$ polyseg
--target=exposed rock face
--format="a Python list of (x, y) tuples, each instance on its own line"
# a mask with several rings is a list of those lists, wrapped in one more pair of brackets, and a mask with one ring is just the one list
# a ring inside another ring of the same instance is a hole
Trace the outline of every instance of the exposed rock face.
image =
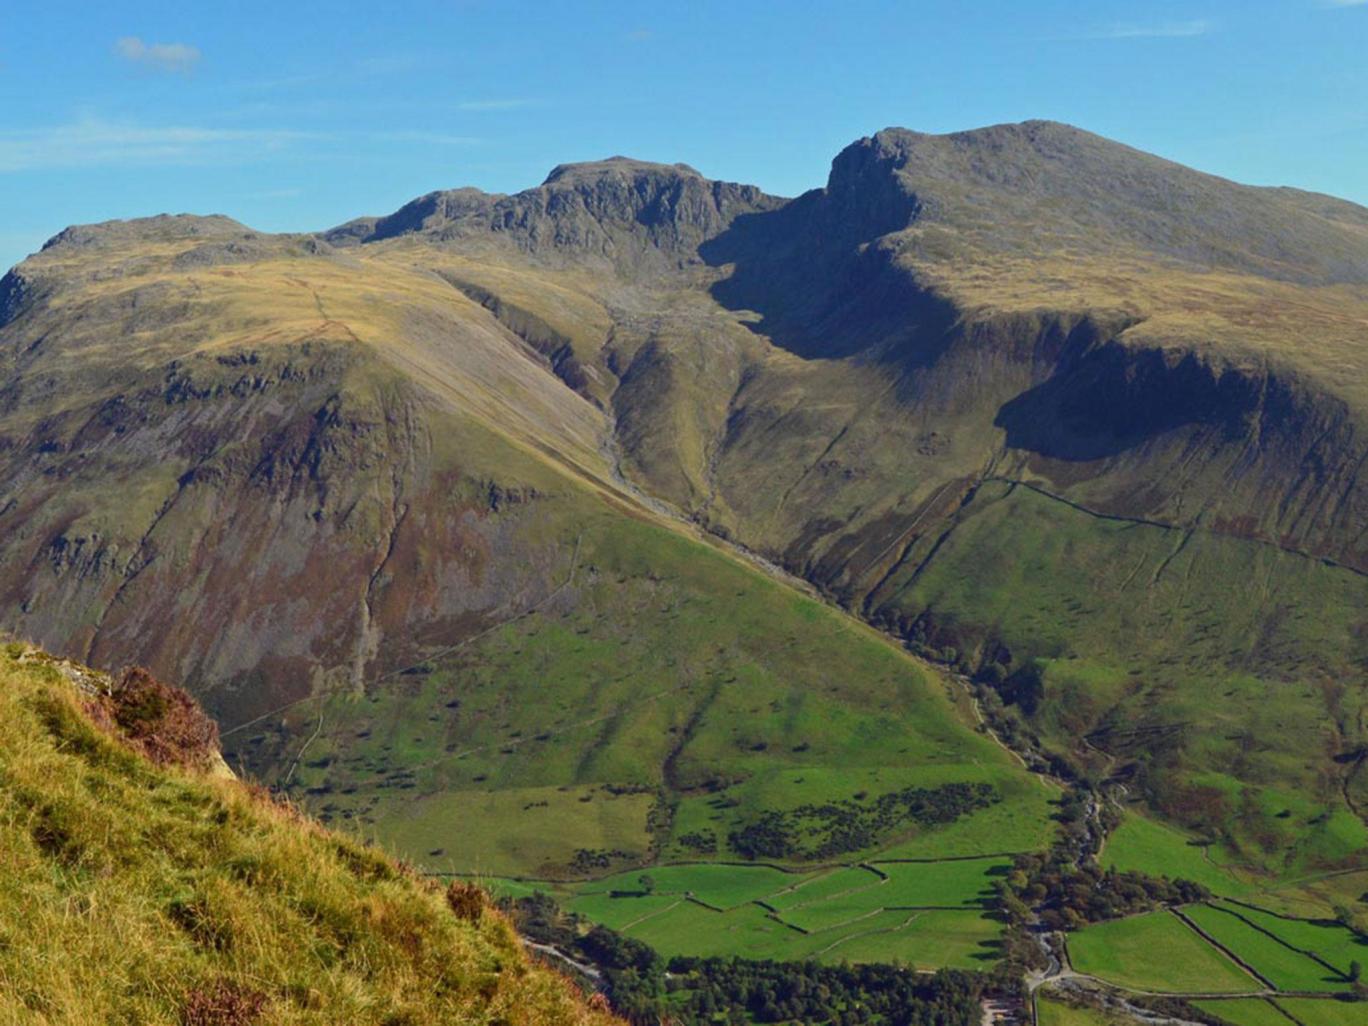
[[(401, 374), (345, 323), (318, 315), (334, 273), (326, 244), (261, 236), (215, 220), (158, 219), (63, 233), (45, 252), (5, 279), (7, 325), (0, 354), (0, 523), (0, 598), (7, 628), (107, 667), (139, 663), (192, 683), (215, 714), (232, 723), (308, 694), (322, 685), (359, 687), (369, 677), (418, 659), (431, 639), (458, 639), (554, 586), (566, 557), (554, 539), (522, 538), (542, 517), (525, 459), (491, 457), (482, 429), (454, 424), (447, 388), (471, 386), (437, 354)], [(477, 359), (482, 332), (545, 391), (563, 388), (519, 353), (516, 339), (469, 302), (473, 325), (457, 361)], [(414, 337), (433, 331), (449, 349), (450, 325), (411, 324)], [(446, 285), (431, 286), (444, 303), (461, 297)], [(567, 426), (588, 414), (561, 410)], [(133, 240), (156, 239), (156, 256)]]
[[(860, 539), (887, 515), (936, 533), (921, 504), (954, 477), (971, 483), (987, 472), (1032, 478), (1101, 512), (1186, 526), (1196, 522), (1365, 571), (1368, 561), (1361, 525), (1368, 516), (1363, 399), (1343, 375), (1278, 341), (1279, 325), (1268, 323), (1261, 275), (1325, 287), (1364, 281), (1368, 248), (1359, 208), (1324, 207), (1305, 194), (1239, 187), (1059, 125), (1030, 123), (941, 137), (892, 129), (856, 143), (837, 156), (828, 185), (770, 213), (745, 218), (700, 248), (707, 259), (727, 271), (711, 290), (729, 308), (761, 312), (755, 329), (813, 364), (754, 370), (731, 402), (726, 436), (718, 442), (713, 515), (739, 537), (782, 558), (793, 569), (844, 582), (839, 593), (852, 602), (892, 571), (878, 558), (862, 566)], [(749, 471), (778, 433), (800, 464), (791, 486), (756, 494)], [(857, 395), (863, 379), (871, 393), (840, 413), (802, 409), (793, 393), (838, 395), (843, 378)], [(1335, 329), (1337, 357), (1364, 363), (1363, 343), (1345, 321)], [(1183, 308), (1190, 288), (1213, 300), (1206, 324)], [(1000, 280), (964, 274), (966, 260)]]
[(10, 270), (0, 281), (0, 329), (9, 323), (18, 313), (24, 304), (26, 297), (26, 283), (16, 270)]
[(311, 348), (209, 361), (191, 360), (167, 371), (161, 387), (113, 397), (95, 407), (52, 418), (6, 453), (4, 564), (17, 570), (3, 579), (0, 602), (21, 614), (10, 622), (35, 639), (81, 653), (94, 664), (117, 666), (136, 662), (179, 671), (187, 680), (216, 683), (205, 699), (222, 715), (238, 719), (308, 693), (323, 671), (360, 686), (368, 673), (416, 659), (424, 636), (457, 636), (505, 608), (522, 590), (546, 589), (557, 557), (515, 541), (522, 508), (500, 500), (498, 487), (481, 494), (461, 486), (461, 462), (434, 450), (432, 402), (400, 382), (360, 391), (338, 387), (362, 363), (359, 354), (341, 349)]
[(557, 166), (540, 187), (512, 196), (491, 196), (469, 188), (427, 194), (386, 217), (352, 222), (324, 235), (335, 244), (372, 243), (416, 232), (431, 241), (457, 244), (495, 241), (531, 255), (561, 263), (588, 260), (634, 278), (697, 262), (697, 245), (717, 234), (740, 215), (775, 208), (780, 201), (751, 186), (709, 181), (685, 165), (657, 165), (619, 157), (600, 162)]

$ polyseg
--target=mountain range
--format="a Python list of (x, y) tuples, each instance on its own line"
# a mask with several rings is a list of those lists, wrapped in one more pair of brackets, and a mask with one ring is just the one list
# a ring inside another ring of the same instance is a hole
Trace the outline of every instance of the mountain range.
[[(1062, 779), (1118, 783), (1141, 808), (1217, 844), (1231, 862), (1273, 876), (1354, 866), (1368, 842), (1368, 719), (1368, 209), (1312, 192), (1238, 185), (1050, 121), (940, 135), (888, 128), (839, 152), (826, 185), (789, 200), (674, 166), (617, 158), (556, 167), (540, 186), (509, 196), (456, 188), (315, 234), (261, 234), (224, 217), (172, 216), (68, 228), (0, 281), (0, 627), (94, 666), (143, 665), (190, 688), (220, 722), (230, 761), (440, 869), (566, 877), (694, 855), (734, 857), (755, 825), (819, 792), (895, 794), (922, 780), (985, 783), (1002, 801), (976, 817), (1012, 851), (1048, 843), (1048, 797), (1017, 757)], [(971, 694), (1015, 755), (975, 730)]]

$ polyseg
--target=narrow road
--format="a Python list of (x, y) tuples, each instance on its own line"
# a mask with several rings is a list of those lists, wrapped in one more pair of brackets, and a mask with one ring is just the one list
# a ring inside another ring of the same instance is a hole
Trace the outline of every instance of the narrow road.
[(602, 973), (595, 967), (579, 961), (563, 952), (554, 946), (533, 941), (523, 937), (523, 943), (525, 947), (543, 954), (568, 965), (601, 985), (603, 981)]

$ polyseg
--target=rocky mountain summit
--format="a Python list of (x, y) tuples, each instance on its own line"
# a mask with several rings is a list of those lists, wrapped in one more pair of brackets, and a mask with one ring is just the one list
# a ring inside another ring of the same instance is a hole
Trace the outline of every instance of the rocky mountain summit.
[(323, 238), (336, 245), (370, 244), (414, 233), (429, 242), (451, 246), (502, 245), (539, 260), (562, 263), (586, 260), (630, 277), (697, 261), (697, 246), (720, 232), (738, 216), (777, 207), (782, 201), (765, 195), (756, 187), (709, 181), (686, 164), (662, 165), (618, 157), (598, 162), (562, 165), (554, 168), (540, 187), (510, 196), (489, 195), (470, 188), (435, 192), (414, 200), (386, 217), (357, 219), (323, 234)]

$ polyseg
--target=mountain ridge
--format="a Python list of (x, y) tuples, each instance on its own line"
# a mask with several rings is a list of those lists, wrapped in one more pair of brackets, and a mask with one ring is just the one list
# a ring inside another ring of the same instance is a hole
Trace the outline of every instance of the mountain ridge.
[[(1192, 170), (1181, 164), (1064, 123), (1039, 118), (942, 133), (927, 133), (892, 125), (849, 144), (833, 160), (833, 168), (825, 186), (804, 193), (847, 187), (850, 166), (859, 152), (868, 151), (896, 171), (924, 169), (962, 150), (983, 154), (964, 166), (979, 174), (992, 167), (983, 157), (1018, 157), (1017, 162), (1002, 159), (999, 168), (1019, 167), (1021, 153), (1032, 149), (1041, 159), (1085, 157), (1094, 162), (1089, 168), (1072, 167), (1069, 184), (1076, 189), (1081, 180), (1078, 171), (1097, 171), (1100, 152), (1127, 156), (1132, 162), (1163, 170), (1189, 180), (1203, 180), (1244, 191), (1290, 198), (1300, 208), (1330, 221), (1368, 228), (1368, 208), (1338, 197), (1285, 185), (1249, 186), (1218, 175)], [(467, 186), (436, 190), (410, 201), (391, 214), (358, 218), (336, 227), (311, 233), (321, 238), (336, 236), (350, 242), (358, 241), (349, 226), (390, 220), (416, 204), (463, 197), (495, 203), (537, 193), (559, 183), (570, 184), (610, 177), (638, 180), (695, 179), (712, 186), (779, 201), (781, 197), (767, 196), (758, 187), (707, 178), (690, 165), (661, 163), (618, 155), (601, 159), (556, 165), (539, 185), (513, 194), (489, 193)], [(202, 227), (259, 236), (273, 234), (256, 231), (225, 215), (161, 214), (146, 217), (68, 226), (44, 242), (43, 249), (64, 243), (84, 244), (124, 227), (184, 224), (192, 233)], [(1020, 172), (1006, 181), (1024, 185), (1031, 177)], [(1364, 281), (1368, 271), (1355, 265), (1353, 281)]]
[[(1368, 570), (1368, 211), (1339, 200), (1227, 182), (1051, 122), (1031, 122), (936, 136), (886, 129), (841, 150), (826, 186), (787, 201), (681, 167), (618, 159), (560, 166), (541, 185), (507, 197), (453, 189), (311, 236), (266, 236), (228, 222), (164, 219), (73, 233), (18, 267), (0, 290), (0, 508), (8, 518), (1, 622), (54, 648), (109, 662), (134, 657), (197, 687), (218, 714), (242, 723), (287, 703), (387, 700), (391, 674), (532, 616), (542, 638), (559, 637), (544, 610), (581, 613), (591, 593), (650, 637), (668, 637), (669, 607), (642, 603), (654, 541), (629, 556), (583, 523), (651, 523), (688, 538), (676, 517), (762, 556), (919, 652), (993, 686), (1021, 731), (1091, 771), (1122, 772), (1159, 811), (1192, 827), (1199, 808), (1252, 866), (1299, 859), (1273, 809), (1279, 786), (1319, 803), (1345, 837), (1358, 836), (1346, 798), (1366, 785), (1336, 761), (1363, 739), (1364, 572)], [(288, 718), (243, 756), (271, 774), (314, 722)], [(1284, 739), (1256, 707), (1192, 710), (1213, 695), (1254, 687), (1302, 733)], [(1121, 731), (1137, 724), (1163, 730), (1167, 747), (1136, 748)], [(1254, 733), (1267, 749), (1262, 768), (1234, 740)], [(634, 767), (631, 786), (658, 786), (662, 766)], [(577, 723), (602, 714), (590, 696), (577, 696)], [(1329, 840), (1316, 858), (1336, 866), (1345, 854)], [(451, 745), (473, 745), (469, 725), (454, 724)], [(1115, 738), (1105, 759), (1080, 739)], [(577, 628), (600, 640), (612, 631), (595, 620)], [(550, 771), (518, 786), (566, 783)], [(181, 626), (152, 639), (158, 617)], [(584, 559), (599, 577), (578, 585)]]

